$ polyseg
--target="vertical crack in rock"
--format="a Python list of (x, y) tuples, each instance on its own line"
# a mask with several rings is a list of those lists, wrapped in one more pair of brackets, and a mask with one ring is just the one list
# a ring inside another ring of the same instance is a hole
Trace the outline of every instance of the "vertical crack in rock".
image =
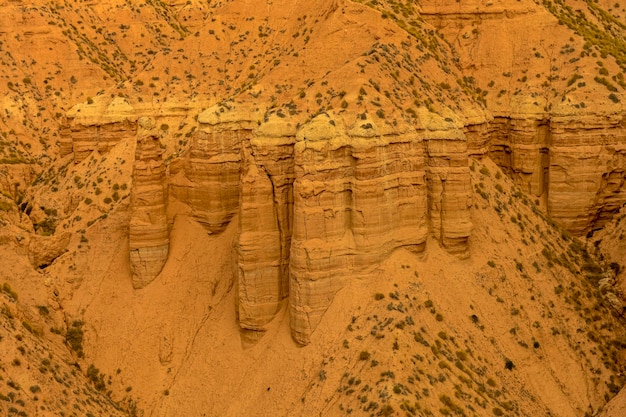
[(160, 272), (167, 259), (169, 248), (169, 238), (166, 213), (166, 193), (165, 168), (158, 136), (152, 132), (154, 127), (151, 119), (141, 117), (132, 175), (133, 181), (131, 192), (131, 214), (129, 232), (129, 243), (131, 267), (133, 274), (133, 287), (142, 288), (149, 284)]
[(271, 119), (256, 129), (249, 140), (242, 141), (242, 165), (239, 216), (240, 232), (238, 246), (238, 302), (237, 306), (240, 326), (245, 330), (264, 331), (267, 323), (271, 321), (280, 308), (282, 302), (288, 295), (289, 261), (293, 212), (293, 193), (292, 186), (294, 178), (293, 146), (295, 141), (295, 125)]
[(256, 126), (255, 113), (249, 110), (242, 110), (218, 105), (201, 113), (198, 118), (200, 128), (192, 135), (190, 147), (181, 160), (171, 166), (170, 189), (173, 197), (189, 206), (194, 219), (204, 226), (209, 233), (221, 233), (238, 210), (240, 196), (241, 142), (250, 138), (253, 126)]
[(440, 220), (441, 226), (439, 230), (439, 236), (438, 240), (441, 242), (444, 242), (444, 229), (443, 227), (445, 215), (444, 206), (445, 202), (444, 199), (446, 194), (445, 185), (446, 181), (445, 178), (436, 178), (440, 181), (441, 189), (439, 195), (439, 205), (438, 210), (439, 208), (438, 216)]

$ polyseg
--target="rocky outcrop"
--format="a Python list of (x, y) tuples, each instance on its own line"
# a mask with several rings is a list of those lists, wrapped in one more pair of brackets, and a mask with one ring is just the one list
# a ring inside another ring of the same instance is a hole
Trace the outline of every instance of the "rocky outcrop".
[(467, 140), (461, 129), (451, 123), (437, 117), (434, 123), (427, 125), (426, 136), (427, 179), (428, 187), (429, 215), (431, 224), (431, 232), (448, 251), (463, 256), (467, 256), (468, 240), (471, 234), (472, 226), (469, 209), (472, 205), (471, 196), (471, 188), (468, 163), (468, 151)]
[(74, 163), (81, 163), (93, 150), (102, 153), (106, 153), (115, 145), (125, 139), (133, 139), (137, 131), (137, 122), (134, 110), (125, 99), (117, 97), (108, 102), (103, 98), (98, 98), (92, 103), (82, 103), (75, 106), (67, 113), (65, 123), (60, 129), (60, 155), (65, 156), (73, 153)]
[(262, 331), (265, 325), (274, 317), (282, 302), (289, 294), (289, 268), (294, 211), (293, 207), (294, 155), (296, 124), (273, 119), (258, 128), (249, 140), (242, 143), (242, 152), (243, 158), (240, 190), (238, 256), (238, 313), (240, 325), (243, 329)]
[(239, 221), (238, 252), (237, 309), (240, 325), (244, 330), (263, 331), (288, 297), (292, 332), (295, 340), (305, 345), (338, 290), (350, 280), (367, 277), (375, 266), (401, 246), (417, 253), (424, 251), (429, 234), (435, 236), (446, 249), (462, 256), (466, 255), (471, 226), (469, 215), (470, 193), (467, 143), (461, 124), (427, 112), (421, 117), (423, 124), (417, 128), (408, 124), (394, 126), (363, 114), (346, 125), (345, 118), (323, 113), (302, 126), (282, 115), (274, 115), (257, 124), (253, 113), (216, 107), (206, 112), (199, 119), (202, 128), (194, 135), (190, 148), (171, 168), (170, 190), (173, 198), (188, 205), (192, 216), (212, 233), (219, 233), (237, 212)]
[(548, 112), (519, 112), (506, 117), (495, 117), (492, 124), (488, 155), (509, 174), (522, 189), (535, 199), (555, 221), (574, 234), (584, 235), (605, 225), (626, 201), (626, 190), (624, 184), (626, 165), (626, 117), (619, 111), (611, 112), (583, 113), (564, 107)]
[(583, 235), (601, 227), (608, 222), (626, 201), (625, 173), (626, 169), (626, 112), (586, 114), (577, 114), (570, 111), (560, 111), (552, 116), (550, 125), (551, 137), (548, 212), (567, 229), (578, 235)]
[(348, 280), (366, 276), (368, 271), (397, 248), (404, 247), (417, 252), (423, 251), (428, 233), (427, 192), (424, 155), (424, 142), (415, 130), (408, 129), (394, 132), (386, 126), (379, 127), (367, 117), (357, 119), (353, 126), (343, 127), (339, 121), (323, 114), (303, 127), (298, 133), (295, 147), (296, 179), (294, 186), (294, 221), (290, 267), (290, 303), (292, 334), (299, 343), (306, 344), (334, 295)]
[(236, 212), (239, 204), (241, 153), (241, 143), (243, 139), (249, 139), (253, 128), (257, 125), (254, 112), (217, 106), (203, 112), (198, 118), (199, 128), (192, 137), (190, 147), (182, 159), (171, 167), (172, 178), (170, 188), (173, 197), (185, 203), (191, 208), (193, 218), (203, 225), (210, 233), (221, 232)]
[(166, 212), (166, 183), (165, 168), (158, 136), (151, 132), (152, 121), (143, 117), (140, 121), (140, 131), (138, 137), (132, 176), (133, 182), (131, 193), (131, 215), (129, 229), (130, 262), (133, 275), (133, 287), (142, 288), (149, 284), (160, 272), (167, 259), (169, 246), (168, 226)]
[(67, 251), (71, 236), (70, 233), (65, 232), (52, 236), (32, 235), (28, 245), (28, 257), (30, 262), (33, 267), (42, 269), (48, 266), (57, 258)]

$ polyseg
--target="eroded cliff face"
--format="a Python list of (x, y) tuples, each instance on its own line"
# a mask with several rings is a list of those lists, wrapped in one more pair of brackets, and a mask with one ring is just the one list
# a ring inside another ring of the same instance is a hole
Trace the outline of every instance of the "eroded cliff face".
[(192, 137), (190, 147), (180, 159), (172, 164), (170, 189), (173, 197), (189, 206), (193, 218), (200, 223), (211, 233), (220, 233), (238, 210), (240, 192), (240, 174), (242, 157), (241, 146), (243, 140), (250, 137), (253, 124), (256, 125), (254, 115), (247, 112), (225, 112), (224, 107), (216, 106), (200, 114), (198, 118), (199, 128)]
[(191, 206), (191, 215), (206, 226), (210, 233), (219, 233), (236, 212), (239, 220), (238, 251), (237, 308), (240, 325), (246, 330), (263, 331), (279, 309), (283, 300), (288, 299), (293, 338), (301, 344), (308, 343), (312, 332), (332, 301), (334, 294), (350, 280), (364, 277), (394, 250), (401, 247), (420, 253), (425, 250), (427, 236), (434, 235), (446, 249), (461, 256), (466, 255), (471, 227), (468, 208), (471, 204), (466, 140), (460, 127), (435, 115), (424, 116), (424, 126), (418, 129), (407, 124), (399, 128), (376, 122), (365, 114), (354, 117), (351, 124), (334, 114), (323, 114), (300, 126), (296, 121), (273, 115), (258, 125), (249, 114), (235, 109), (226, 111), (212, 109), (198, 120), (205, 125), (193, 136), (189, 151), (171, 166), (171, 198)]
[[(337, 65), (337, 78), (349, 92), (326, 88), (306, 96), (315, 83), (308, 78), (299, 92), (287, 81), (298, 71), (284, 75), (278, 70), (265, 82), (250, 72), (251, 88), (200, 113), (188, 132), (189, 144), (169, 145), (166, 167), (157, 136), (166, 133), (149, 133), (137, 124), (137, 114), (158, 113), (148, 105), (136, 103), (134, 109), (125, 98), (99, 96), (73, 107), (61, 132), (60, 151), (80, 163), (94, 150), (104, 155), (120, 142), (137, 140), (131, 199), (130, 254), (136, 289), (149, 284), (163, 268), (168, 252), (168, 227), (176, 214), (187, 214), (212, 234), (221, 234), (235, 217), (239, 223), (236, 250), (237, 313), (242, 329), (262, 332), (285, 303), (289, 306), (292, 334), (299, 343), (306, 344), (337, 290), (350, 280), (364, 277), (398, 247), (423, 253), (428, 235), (435, 237), (443, 248), (461, 257), (467, 256), (472, 227), (468, 155), (492, 158), (556, 221), (579, 236), (601, 227), (626, 200), (624, 185), (626, 125), (622, 104), (588, 107), (575, 100), (598, 91), (574, 80), (574, 84), (555, 74), (578, 68), (566, 55), (583, 41), (577, 39), (566, 46), (541, 43), (546, 32), (571, 36), (550, 13), (531, 1), (506, 1), (484, 7), (447, 1), (421, 8), (419, 14), (460, 50), (458, 56), (437, 40), (425, 45), (419, 32), (412, 32), (390, 15), (404, 30), (384, 32), (397, 43), (379, 44), (379, 33), (355, 59), (356, 67)], [(542, 49), (512, 48), (528, 25), (529, 17), (541, 20), (541, 31), (527, 35)], [(341, 14), (370, 15), (373, 10), (343, 2)], [(378, 79), (376, 67), (386, 73), (389, 62), (399, 69), (391, 77)], [(270, 107), (254, 102), (265, 90), (273, 92)], [(303, 72), (315, 67), (310, 61), (293, 61)], [(175, 119), (177, 104), (158, 111)], [(409, 56), (414, 43), (421, 56), (415, 63)], [(484, 34), (502, 30), (498, 43)], [(313, 111), (323, 104), (334, 107), (336, 111)], [(309, 59), (304, 50), (290, 56)], [(179, 114), (194, 108), (192, 104), (185, 104)], [(477, 86), (485, 80), (492, 80), (482, 89)], [(526, 92), (515, 86), (529, 84)], [(464, 76), (459, 69), (478, 76)], [(339, 12), (335, 4), (328, 13)], [(431, 89), (430, 77), (438, 81)], [(393, 60), (402, 55), (402, 63)]]
[(293, 224), (295, 215), (293, 182), (296, 178), (294, 152), (296, 124), (276, 118), (268, 121), (255, 130), (250, 138), (242, 143), (241, 195), (239, 209), (238, 268), (238, 312), (240, 325), (246, 330), (263, 330), (265, 325), (272, 319), (280, 307), (281, 303), (289, 294), (289, 282)]
[(444, 0), (421, 5), (420, 14), (458, 51), (458, 63), (463, 70), (470, 73), (482, 91), (483, 103), (490, 116), (486, 124), (473, 124), (465, 127), (473, 155), (489, 155), (551, 218), (576, 236), (584, 236), (600, 228), (626, 203), (624, 147), (626, 143), (626, 111), (624, 105), (624, 61), (619, 51), (624, 50), (622, 36), (613, 37), (615, 18), (608, 13), (600, 13), (596, 2), (580, 2), (573, 8), (566, 3), (539, 3), (526, 0), (500, 0), (484, 4), (475, 1), (459, 2)]
[(626, 190), (624, 186), (624, 174), (626, 167), (626, 115), (618, 109), (611, 112), (574, 112), (572, 108), (561, 108), (551, 113), (516, 113), (506, 117), (497, 117), (493, 119), (488, 154), (498, 165), (504, 168), (521, 188), (536, 199), (537, 203), (558, 223), (573, 234), (581, 236), (600, 228), (626, 203)]
[[(176, 213), (186, 212), (210, 233), (221, 233), (236, 215), (239, 226), (237, 242), (237, 312), (241, 328), (261, 333), (286, 301), (289, 306), (293, 339), (305, 345), (335, 295), (349, 280), (366, 277), (373, 268), (400, 246), (419, 253), (425, 250), (426, 238), (432, 234), (449, 252), (466, 257), (472, 227), (469, 210), (471, 206), (468, 155), (490, 157), (499, 165), (562, 226), (579, 236), (603, 225), (626, 201), (624, 181), (626, 131), (624, 117), (618, 110), (599, 112), (573, 111), (571, 107), (556, 107), (548, 113), (528, 103), (521, 103), (517, 112), (494, 117), (483, 114), (468, 114), (466, 118), (444, 117), (425, 110), (418, 113), (415, 123), (390, 124), (365, 114), (353, 115), (324, 113), (308, 121), (276, 115), (263, 117), (252, 107), (240, 104), (218, 105), (202, 113), (187, 150), (171, 159), (168, 175), (156, 134), (136, 125), (131, 116), (105, 126), (125, 126), (115, 140), (122, 141), (134, 135), (138, 138), (131, 197), (130, 254), (134, 287), (142, 288), (156, 277), (166, 262), (168, 251), (168, 227)], [(87, 141), (83, 121), (75, 119), (74, 158), (84, 159), (83, 146), (106, 153), (106, 147), (98, 147), (98, 140)], [(180, 203), (188, 209), (171, 211), (168, 216), (167, 204)], [(89, 129), (100, 129), (94, 122)]]
[(294, 221), (290, 268), (290, 313), (293, 336), (299, 343), (306, 343), (330, 303), (335, 292), (351, 279), (363, 277), (395, 249), (402, 246), (415, 252), (423, 252), (429, 229), (425, 141), (414, 129), (394, 131), (387, 126), (379, 127), (368, 116), (358, 117), (352, 126), (343, 126), (341, 120), (322, 114), (298, 131), (295, 148), (296, 178), (294, 185)]
[(98, 151), (102, 154), (109, 152), (111, 148), (121, 141), (133, 138), (137, 130), (137, 117), (133, 108), (125, 99), (117, 97), (109, 101), (105, 98), (97, 97), (95, 103), (92, 99), (87, 103), (82, 103), (75, 106), (67, 113), (65, 122), (60, 129), (59, 151), (61, 156), (73, 154), (74, 163), (80, 163), (94, 151)]
[(151, 282), (160, 272), (167, 259), (169, 248), (169, 236), (166, 212), (167, 190), (165, 166), (158, 136), (154, 132), (154, 121), (142, 117), (139, 122), (140, 128), (138, 134), (132, 178), (133, 184), (131, 191), (131, 214), (129, 228), (129, 244), (131, 269), (133, 273), (133, 287), (142, 288)]
[[(364, 278), (396, 249), (405, 248), (417, 253), (425, 251), (427, 237), (432, 234), (449, 252), (466, 256), (472, 227), (468, 210), (471, 206), (467, 143), (462, 124), (425, 111), (417, 125), (404, 124), (393, 126), (364, 114), (350, 116), (324, 113), (305, 123), (276, 115), (261, 120), (258, 113), (247, 108), (217, 106), (206, 111), (198, 118), (199, 127), (192, 137), (188, 150), (172, 160), (168, 175), (153, 120), (140, 118), (135, 131), (127, 128), (118, 140), (136, 140), (130, 211), (129, 246), (134, 288), (143, 288), (157, 276), (166, 262), (169, 248), (168, 225), (176, 213), (187, 213), (210, 233), (221, 233), (236, 213), (239, 224), (237, 243), (237, 311), (241, 328), (262, 333), (286, 300), (290, 309), (292, 334), (297, 343), (306, 344), (337, 291), (351, 280)], [(93, 149), (105, 154), (106, 148), (97, 148), (98, 141), (89, 141), (81, 121), (75, 121), (76, 126), (68, 129), (80, 133), (72, 137), (75, 161), (85, 159), (79, 143), (91, 143)], [(176, 203), (188, 208), (170, 210), (169, 219), (167, 206)]]

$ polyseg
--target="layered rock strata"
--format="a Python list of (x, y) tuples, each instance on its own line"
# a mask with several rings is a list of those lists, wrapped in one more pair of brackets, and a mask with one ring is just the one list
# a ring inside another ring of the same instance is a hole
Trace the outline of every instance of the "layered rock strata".
[(621, 112), (591, 113), (580, 114), (566, 108), (549, 113), (517, 113), (504, 117), (494, 117), (488, 155), (499, 165), (504, 168), (521, 188), (536, 199), (552, 218), (575, 235), (584, 235), (603, 226), (619, 209), (626, 201), (626, 188), (624, 184), (626, 165), (626, 116)]
[(449, 252), (463, 256), (467, 256), (468, 240), (471, 234), (472, 224), (469, 210), (472, 204), (471, 197), (471, 187), (468, 163), (468, 149), (466, 137), (461, 130), (452, 126), (445, 128), (437, 128), (436, 126), (446, 127), (440, 123), (425, 132), (427, 136), (426, 147), (429, 212), (432, 233)]
[(134, 140), (137, 130), (137, 118), (132, 107), (125, 99), (117, 97), (109, 102), (105, 102), (100, 98), (97, 103), (76, 105), (67, 113), (65, 123), (60, 129), (60, 155), (64, 156), (73, 154), (74, 163), (80, 163), (94, 151), (106, 153), (118, 143), (124, 140)]
[(171, 167), (172, 178), (170, 188), (173, 197), (189, 205), (192, 211), (192, 217), (213, 234), (222, 231), (237, 211), (239, 202), (241, 159), (241, 143), (243, 139), (249, 139), (253, 129), (257, 124), (253, 113), (246, 111), (231, 111), (219, 106), (204, 111), (198, 118), (199, 128), (192, 137), (190, 147), (182, 159)]
[(312, 332), (332, 300), (333, 296), (348, 280), (363, 277), (369, 269), (385, 258), (396, 248), (404, 247), (419, 253), (423, 250), (428, 233), (427, 192), (423, 139), (412, 129), (392, 133), (387, 127), (377, 128), (372, 119), (360, 119), (346, 129), (337, 121), (323, 114), (298, 131), (295, 148), (296, 178), (294, 185), (294, 221), (290, 267), (290, 305), (292, 334), (295, 340), (302, 344), (308, 343)]
[[(202, 113), (188, 150), (170, 165), (170, 176), (166, 179), (158, 144), (148, 133), (138, 141), (131, 232), (131, 257), (135, 288), (145, 286), (158, 274), (167, 258), (167, 222), (165, 216), (165, 191), (156, 186), (169, 183), (170, 197), (187, 205), (191, 216), (212, 233), (220, 233), (237, 213), (239, 224), (237, 280), (239, 322), (244, 329), (262, 332), (286, 299), (290, 310), (293, 337), (305, 345), (335, 294), (348, 280), (368, 275), (368, 270), (401, 246), (420, 253), (430, 233), (449, 251), (465, 257), (471, 232), (468, 155), (491, 157), (557, 221), (576, 234), (585, 234), (606, 221), (626, 200), (624, 181), (626, 130), (623, 114), (616, 112), (575, 114), (567, 109), (554, 108), (549, 114), (527, 106), (518, 106), (520, 111), (486, 120), (484, 115), (473, 115), (460, 122), (455, 116), (444, 117), (424, 111), (413, 125), (391, 125), (362, 115), (346, 126), (344, 117), (321, 115), (301, 126), (278, 115), (264, 120), (255, 110), (218, 105)], [(133, 130), (132, 118), (126, 117), (110, 125), (119, 127), (120, 137)], [(89, 153), (80, 145), (82, 136), (73, 135), (73, 149), (78, 160)], [(75, 117), (77, 133), (89, 125)]]
[(586, 234), (605, 225), (626, 201), (625, 173), (626, 169), (626, 112), (609, 114), (581, 115), (562, 113), (554, 114), (551, 120), (551, 135), (548, 213), (560, 222), (565, 228), (578, 235)]
[(296, 130), (295, 124), (277, 120), (272, 120), (257, 128), (249, 140), (242, 142), (242, 152), (243, 158), (240, 188), (238, 256), (238, 314), (241, 327), (250, 330), (263, 330), (265, 325), (272, 319), (289, 293), (289, 268), (294, 209), (293, 211), (294, 149)]
[(281, 307), (283, 300), (288, 299), (293, 338), (305, 345), (337, 291), (349, 280), (367, 276), (376, 265), (400, 246), (418, 253), (425, 249), (427, 236), (431, 233), (451, 252), (465, 254), (471, 229), (469, 214), (470, 196), (467, 143), (459, 125), (431, 115), (419, 130), (412, 126), (394, 127), (363, 115), (346, 127), (342, 118), (323, 114), (301, 126), (285, 118), (273, 116), (258, 124), (242, 112), (212, 109), (201, 118), (202, 128), (194, 136), (190, 149), (171, 169), (172, 197), (189, 205), (193, 216), (212, 233), (219, 233), (237, 211), (239, 224), (238, 250), (237, 309), (240, 326), (246, 330), (263, 331)]
[(149, 284), (160, 272), (167, 259), (169, 248), (169, 242), (168, 225), (166, 213), (166, 181), (165, 168), (158, 136), (150, 132), (151, 121), (146, 119), (140, 119), (141, 128), (138, 137), (132, 176), (133, 184), (131, 191), (131, 212), (129, 232), (130, 263), (133, 274), (133, 287), (142, 288)]

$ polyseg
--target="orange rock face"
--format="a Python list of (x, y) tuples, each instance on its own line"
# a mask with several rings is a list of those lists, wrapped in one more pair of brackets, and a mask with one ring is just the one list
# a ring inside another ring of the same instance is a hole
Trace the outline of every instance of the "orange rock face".
[(490, 143), (489, 156), (501, 166), (508, 170), (514, 180), (546, 210), (550, 216), (575, 235), (583, 235), (602, 227), (619, 209), (626, 201), (626, 189), (624, 185), (624, 174), (626, 167), (626, 130), (624, 126), (624, 116), (617, 113), (601, 114), (563, 114), (549, 115), (525, 114), (513, 115), (509, 118), (497, 118), (492, 122), (493, 128)]
[(432, 234), (451, 252), (465, 256), (471, 229), (468, 207), (471, 203), (466, 138), (457, 126), (432, 115), (420, 130), (408, 125), (394, 129), (377, 123), (365, 114), (346, 126), (343, 118), (324, 114), (299, 127), (292, 121), (275, 116), (255, 127), (244, 113), (227, 112), (216, 119), (206, 114), (206, 126), (194, 135), (190, 149), (171, 171), (172, 198), (190, 205), (192, 215), (213, 233), (219, 233), (234, 214), (238, 212), (238, 313), (240, 325), (247, 330), (263, 331), (279, 309), (283, 300), (288, 299), (293, 338), (301, 344), (308, 343), (312, 332), (331, 302), (335, 293), (350, 280), (365, 276), (394, 250), (403, 246), (417, 253), (424, 251), (427, 237)]
[(131, 268), (133, 272), (133, 287), (142, 288), (150, 283), (160, 272), (167, 259), (169, 247), (169, 238), (166, 213), (166, 189), (165, 167), (158, 137), (142, 129), (138, 135), (133, 172), (133, 184), (131, 194), (131, 214), (129, 232), (129, 243)]

